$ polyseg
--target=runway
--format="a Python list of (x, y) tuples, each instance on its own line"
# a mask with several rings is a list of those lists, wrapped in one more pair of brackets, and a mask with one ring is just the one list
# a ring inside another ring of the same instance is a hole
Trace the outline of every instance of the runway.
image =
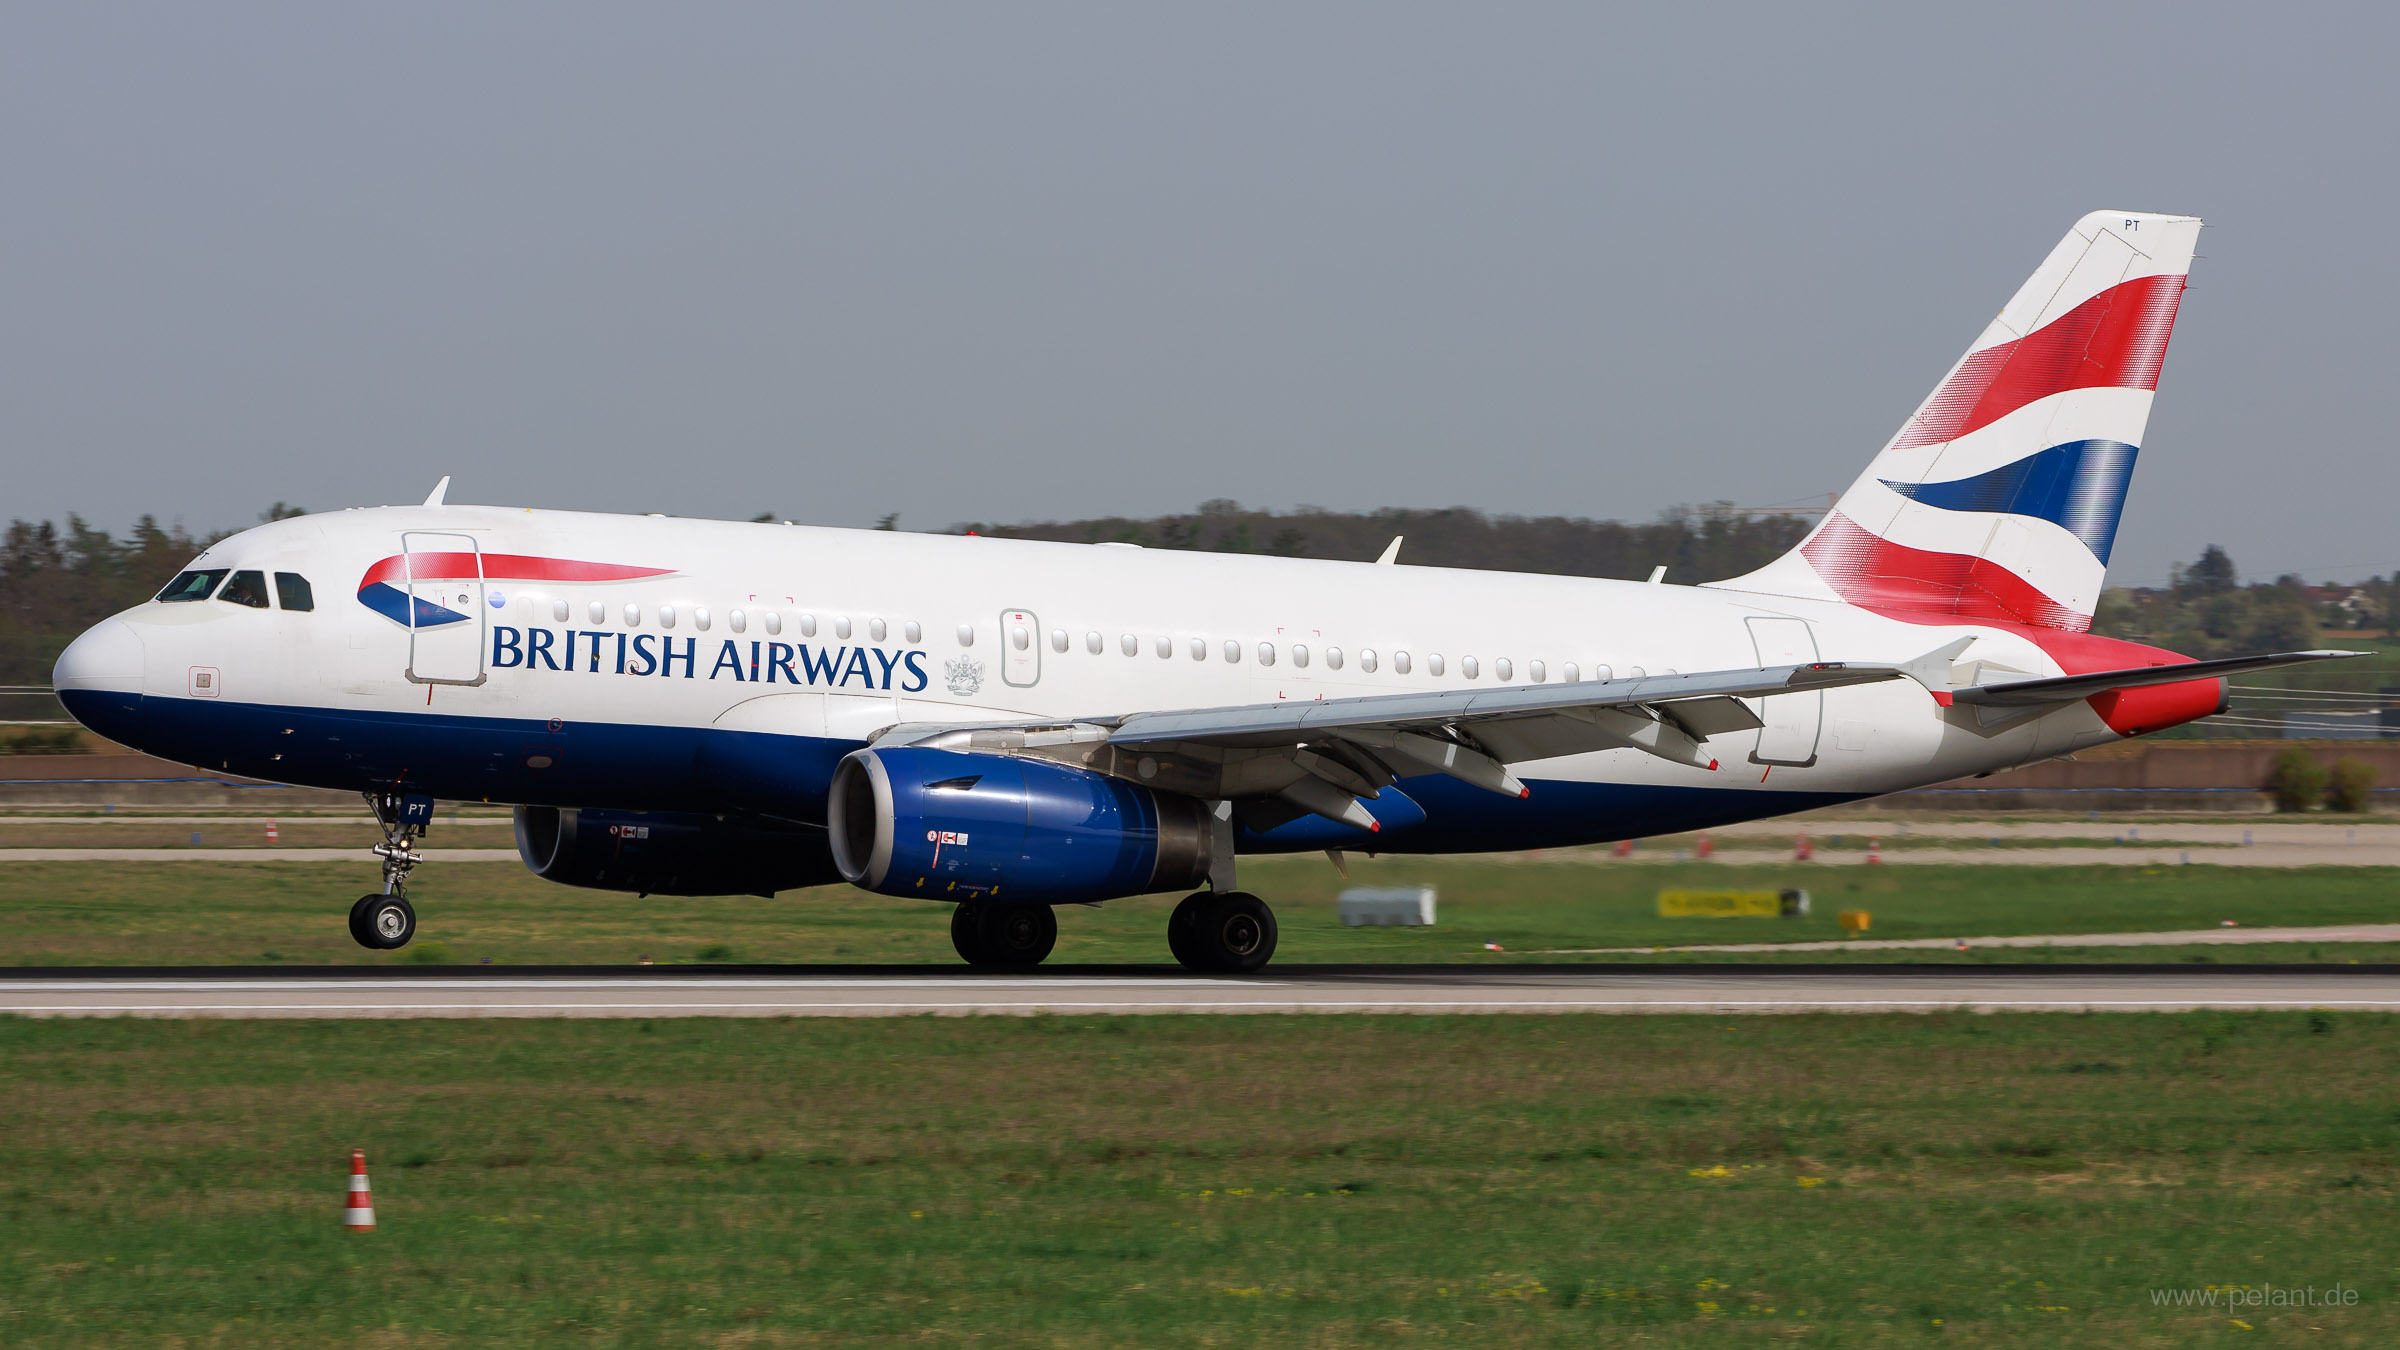
[(609, 972), (324, 970), (305, 973), (54, 973), (20, 970), (0, 974), (0, 1013), (21, 1015), (271, 1018), (563, 1017), (877, 1017), (927, 1015), (1330, 1013), (1404, 1014), (1521, 1013), (1685, 1014), (2173, 1011), (2296, 1009), (2400, 1012), (2400, 967), (2016, 967), (1405, 967), (1299, 967), (1256, 977), (1197, 977), (1165, 968), (1117, 967), (1012, 976), (895, 967), (849, 971), (724, 974), (701, 967)]

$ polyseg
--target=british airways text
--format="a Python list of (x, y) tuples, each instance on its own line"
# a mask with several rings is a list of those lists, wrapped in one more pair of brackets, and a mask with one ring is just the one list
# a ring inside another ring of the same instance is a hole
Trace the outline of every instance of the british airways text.
[(658, 634), (526, 628), (493, 626), (490, 668), (691, 678), (703, 677), (702, 664), (706, 659), (705, 678), (793, 685), (850, 686), (915, 693), (928, 688), (923, 650), (890, 650), (869, 646), (828, 647), (776, 641), (719, 639), (712, 655), (698, 638)]

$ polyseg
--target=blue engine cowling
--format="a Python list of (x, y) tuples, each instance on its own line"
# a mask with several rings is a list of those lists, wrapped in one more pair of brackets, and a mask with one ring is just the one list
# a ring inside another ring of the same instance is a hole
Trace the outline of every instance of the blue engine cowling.
[(547, 880), (590, 888), (667, 895), (762, 894), (838, 882), (823, 831), (808, 827), (787, 827), (702, 814), (519, 806), (515, 811), (518, 848), (527, 868)]
[(833, 857), (845, 880), (877, 893), (941, 899), (1075, 903), (1197, 887), (1207, 878), (1212, 822), (1201, 802), (1045, 760), (924, 748), (862, 749), (845, 758), (835, 773), (827, 811)]

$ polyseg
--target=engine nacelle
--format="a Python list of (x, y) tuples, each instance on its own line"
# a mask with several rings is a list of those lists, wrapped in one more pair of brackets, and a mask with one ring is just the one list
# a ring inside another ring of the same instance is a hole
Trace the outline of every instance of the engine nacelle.
[(915, 747), (858, 750), (844, 759), (835, 773), (827, 810), (833, 858), (845, 880), (877, 893), (940, 899), (1075, 903), (1197, 887), (1207, 878), (1212, 823), (1202, 802), (1043, 760)]
[(521, 858), (530, 871), (549, 881), (598, 889), (672, 895), (772, 895), (779, 891), (840, 881), (822, 831), (804, 827), (781, 828), (701, 814), (665, 813), (522, 806), (515, 809), (516, 836)]

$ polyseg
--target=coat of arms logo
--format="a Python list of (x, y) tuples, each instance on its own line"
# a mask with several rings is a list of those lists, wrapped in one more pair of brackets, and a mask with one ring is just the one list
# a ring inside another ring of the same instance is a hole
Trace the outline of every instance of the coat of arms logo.
[(945, 684), (953, 695), (961, 697), (973, 696), (979, 691), (983, 677), (983, 664), (964, 656), (947, 661), (945, 668)]

